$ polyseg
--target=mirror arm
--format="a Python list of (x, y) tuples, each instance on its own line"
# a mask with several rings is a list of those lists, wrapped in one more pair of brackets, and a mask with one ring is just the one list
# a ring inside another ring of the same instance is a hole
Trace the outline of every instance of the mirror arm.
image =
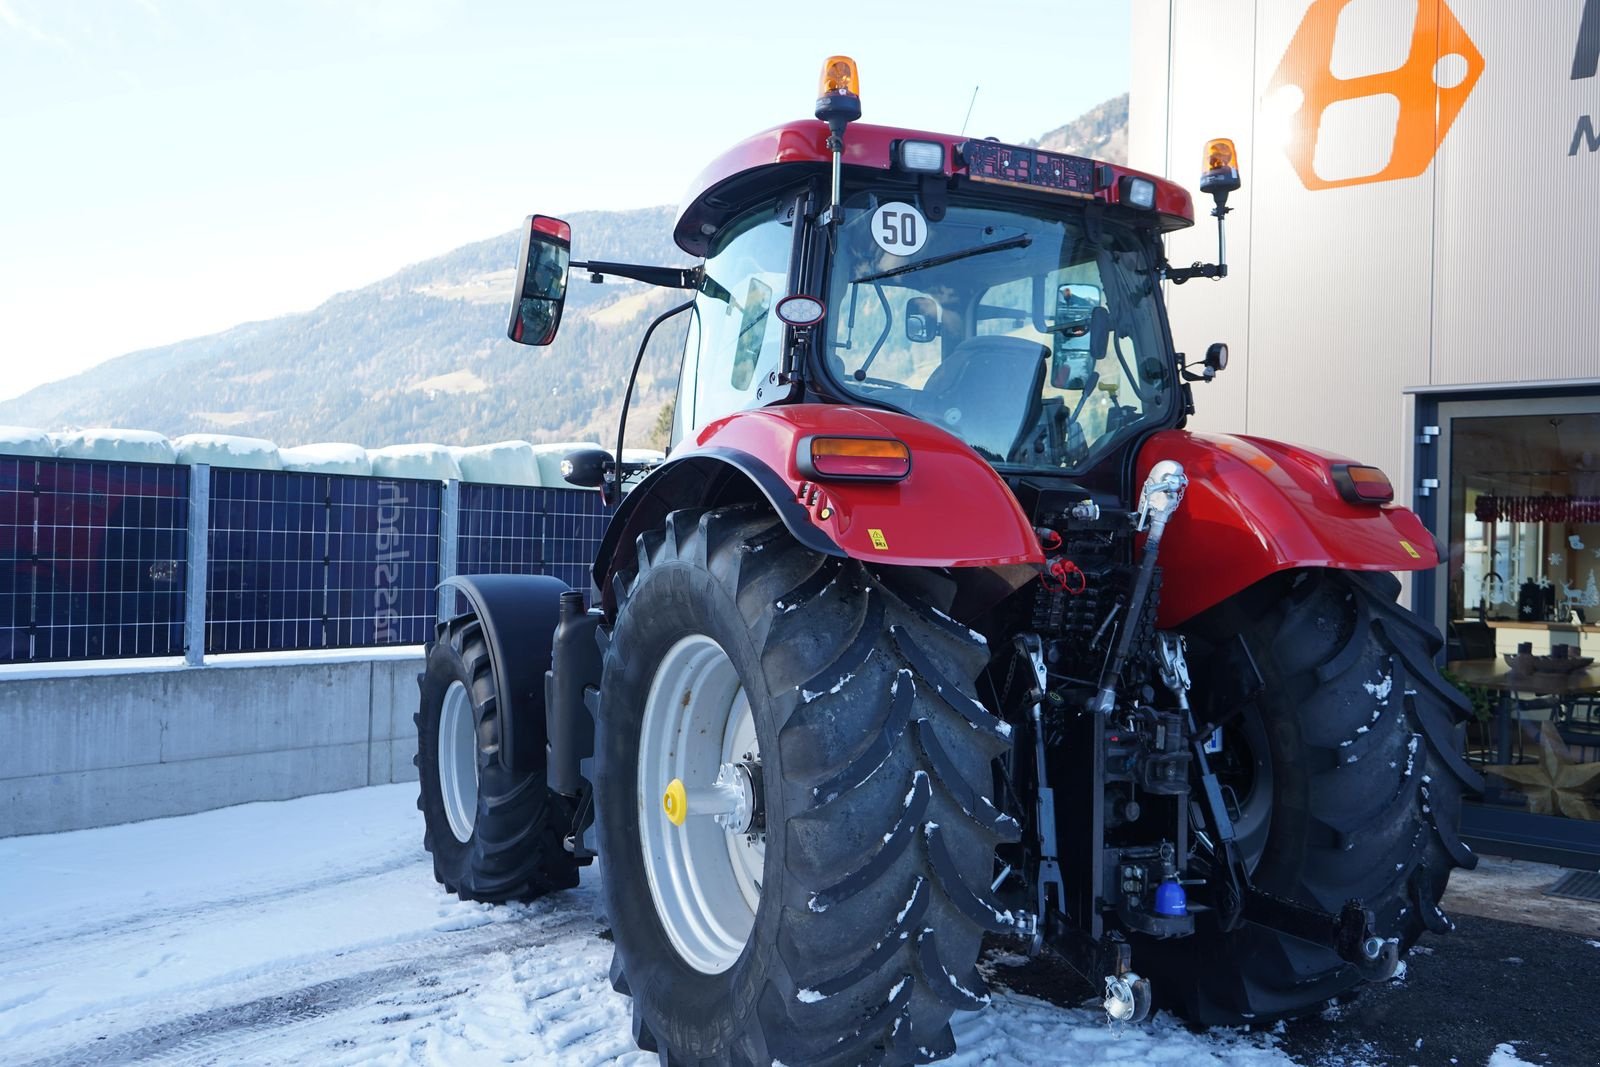
[(592, 276), (592, 281), (600, 281), (607, 275), (634, 280), (661, 287), (693, 290), (699, 288), (703, 274), (703, 267), (677, 268), (590, 260), (586, 262), (572, 262), (571, 267), (588, 270)]

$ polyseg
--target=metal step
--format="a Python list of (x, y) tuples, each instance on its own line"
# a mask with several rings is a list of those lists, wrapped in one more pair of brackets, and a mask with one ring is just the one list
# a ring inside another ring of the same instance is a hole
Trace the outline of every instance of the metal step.
[(1562, 897), (1581, 900), (1600, 902), (1600, 872), (1580, 871), (1569, 871), (1548, 889), (1544, 891), (1545, 895)]

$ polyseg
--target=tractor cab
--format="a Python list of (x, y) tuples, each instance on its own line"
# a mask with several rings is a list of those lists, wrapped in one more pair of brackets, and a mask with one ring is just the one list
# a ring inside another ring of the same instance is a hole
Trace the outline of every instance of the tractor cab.
[[(1167, 273), (1160, 235), (1193, 223), (1192, 200), (1180, 186), (1121, 166), (996, 142), (851, 122), (848, 100), (856, 83), (852, 65), (844, 75), (824, 73), (816, 119), (788, 123), (754, 135), (717, 158), (696, 179), (675, 226), (675, 243), (702, 262), (682, 269), (580, 262), (590, 271), (680, 286), (694, 295), (676, 310), (689, 316), (670, 446), (699, 441), (705, 429), (734, 412), (797, 403), (843, 404), (906, 414), (951, 434), (1005, 475), (1085, 475), (1153, 431), (1178, 425), (1188, 405), (1166, 325), (1160, 283)], [(549, 343), (559, 316), (559, 289), (549, 283), (553, 249), (565, 256), (561, 222), (537, 217), (528, 224), (521, 295), (508, 332), (522, 343)], [(1111, 463), (1089, 481), (1124, 500), (1132, 492), (1130, 463)], [(610, 457), (575, 465), (590, 480)], [(826, 71), (849, 61), (833, 56)]]

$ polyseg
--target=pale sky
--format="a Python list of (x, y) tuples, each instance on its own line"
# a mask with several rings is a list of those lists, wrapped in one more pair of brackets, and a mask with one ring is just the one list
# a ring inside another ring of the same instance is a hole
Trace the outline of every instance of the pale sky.
[(371, 283), (405, 265), (514, 228), (526, 214), (676, 204), (691, 178), (721, 149), (762, 128), (811, 114), (821, 61), (832, 52), (852, 55), (861, 67), (864, 121), (959, 132), (975, 84), (981, 85), (967, 133), (1016, 140), (1038, 136), (1130, 86), (1127, 0), (1016, 0), (682, 5), (619, 0), (0, 0), (0, 399), (117, 355), (315, 306), (334, 293)]

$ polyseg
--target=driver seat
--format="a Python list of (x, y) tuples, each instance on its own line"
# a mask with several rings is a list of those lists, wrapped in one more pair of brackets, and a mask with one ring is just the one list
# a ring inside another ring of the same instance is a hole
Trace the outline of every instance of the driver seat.
[(1036, 341), (1004, 335), (986, 335), (969, 338), (959, 343), (928, 378), (923, 387), (923, 407), (929, 420), (966, 441), (992, 462), (1007, 462), (1019, 443), (1034, 427), (1042, 407), (1042, 391), (1050, 350)]

